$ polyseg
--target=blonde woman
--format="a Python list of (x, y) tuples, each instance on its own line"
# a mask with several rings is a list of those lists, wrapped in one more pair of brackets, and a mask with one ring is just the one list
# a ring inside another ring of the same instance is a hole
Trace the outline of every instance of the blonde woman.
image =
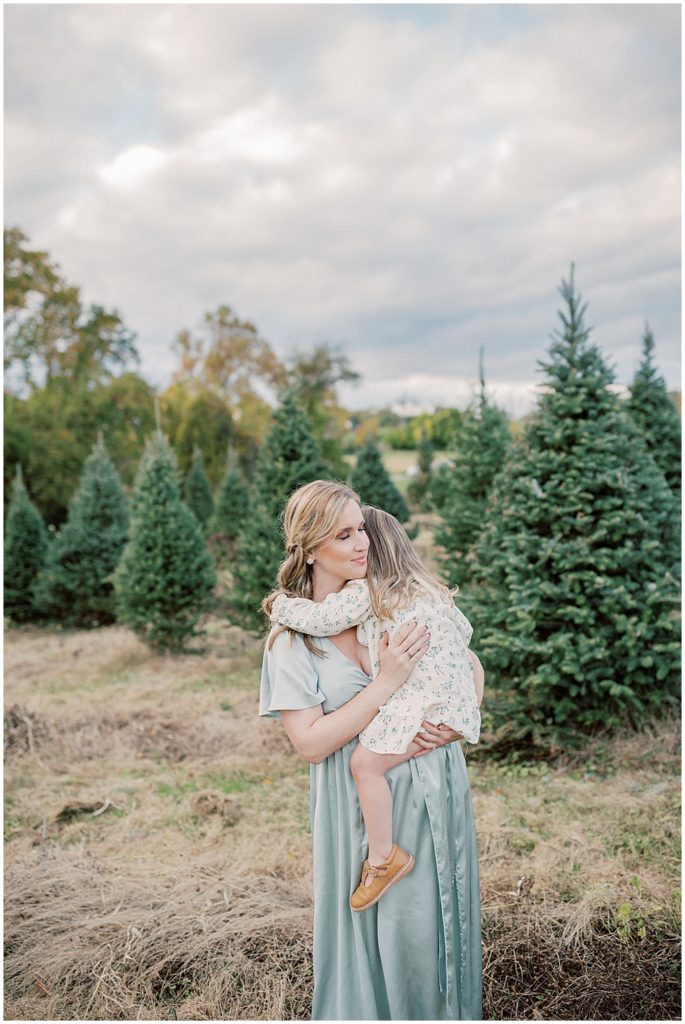
[[(425, 624), (404, 623), (379, 648), (380, 672), (372, 679), (368, 648), (359, 642), (355, 627), (316, 640), (289, 630), (273, 629), (264, 654), (259, 714), (279, 716), (295, 749), (311, 763), (314, 902), (314, 1020), (472, 1020), (481, 1018), (480, 903), (476, 841), (468, 778), (458, 732), (424, 721), (414, 740), (424, 756), (406, 759), (386, 774), (392, 795), (393, 829), (398, 845), (413, 849), (417, 864), (400, 886), (395, 886), (363, 915), (352, 912), (348, 899), (360, 876), (366, 837), (350, 764), (360, 733), (404, 683), (429, 648)], [(358, 496), (343, 484), (315, 481), (292, 494), (285, 511), (286, 556), (279, 573), (280, 590), (263, 602), (268, 615), (278, 592), (321, 602), (352, 580), (366, 577), (368, 542)]]
[(471, 624), (454, 604), (450, 591), (426, 569), (397, 518), (370, 505), (361, 510), (370, 545), (368, 553), (368, 580), (352, 580), (341, 591), (331, 593), (320, 603), (281, 594), (272, 602), (272, 622), (315, 636), (334, 635), (359, 624), (358, 637), (369, 649), (374, 677), (380, 672), (379, 652), (386, 636), (393, 634), (396, 624), (420, 620), (429, 627), (431, 642), (425, 657), (419, 659), (408, 681), (393, 694), (361, 734), (350, 763), (359, 794), (368, 840), (368, 857), (363, 866), (361, 881), (349, 900), (353, 911), (363, 911), (372, 906), (414, 867), (414, 857), (392, 841), (392, 795), (385, 776), (388, 771), (422, 750), (413, 739), (426, 719), (449, 726), (471, 743), (478, 742), (483, 681), (482, 665), (468, 647), (472, 634)]

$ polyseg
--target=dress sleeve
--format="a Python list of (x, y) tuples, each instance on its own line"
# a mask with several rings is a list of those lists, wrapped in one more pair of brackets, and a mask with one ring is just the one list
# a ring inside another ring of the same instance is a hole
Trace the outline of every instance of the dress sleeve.
[(314, 707), (323, 703), (326, 697), (319, 687), (319, 678), (313, 662), (313, 657), (306, 647), (301, 636), (291, 636), (286, 631), (276, 636), (270, 650), (265, 648), (263, 660), (260, 690), (260, 704), (259, 715), (263, 717), (279, 717), (280, 710), (299, 710)]
[(347, 582), (341, 591), (329, 594), (322, 602), (316, 602), (303, 598), (292, 598), (280, 594), (274, 601), (271, 616), (272, 623), (276, 623), (312, 636), (329, 636), (338, 634), (351, 627), (357, 625), (368, 617), (370, 609), (368, 587), (365, 580), (355, 580)]

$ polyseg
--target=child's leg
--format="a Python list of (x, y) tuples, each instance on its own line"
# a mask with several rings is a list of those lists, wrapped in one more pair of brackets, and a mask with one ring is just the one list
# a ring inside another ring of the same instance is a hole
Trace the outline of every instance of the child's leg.
[(350, 765), (359, 795), (362, 812), (366, 827), (369, 847), (368, 854), (369, 864), (376, 865), (384, 863), (390, 855), (393, 842), (392, 835), (392, 797), (390, 788), (385, 776), (386, 772), (409, 759), (422, 748), (413, 742), (404, 754), (381, 754), (369, 750), (359, 743), (352, 754)]

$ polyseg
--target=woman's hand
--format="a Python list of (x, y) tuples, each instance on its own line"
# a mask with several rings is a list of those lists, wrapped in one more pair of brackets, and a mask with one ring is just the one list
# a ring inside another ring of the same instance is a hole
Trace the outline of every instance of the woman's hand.
[(424, 625), (420, 626), (415, 622), (409, 622), (397, 629), (390, 640), (386, 630), (379, 644), (380, 671), (375, 681), (382, 679), (389, 689), (389, 695), (399, 688), (408, 678), (415, 666), (428, 649), (430, 641), (430, 634)]
[(464, 739), (463, 736), (444, 724), (434, 725), (426, 721), (422, 722), (422, 731), (418, 732), (414, 738), (413, 742), (423, 748), (412, 756), (416, 758), (424, 755), (439, 747), (447, 745), (449, 743)]

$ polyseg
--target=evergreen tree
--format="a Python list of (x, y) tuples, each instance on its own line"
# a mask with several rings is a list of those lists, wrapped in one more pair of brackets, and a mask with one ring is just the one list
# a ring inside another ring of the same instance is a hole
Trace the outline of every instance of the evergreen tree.
[(682, 487), (681, 478), (681, 426), (680, 417), (667, 391), (664, 379), (657, 371), (653, 363), (654, 337), (647, 324), (643, 338), (643, 357), (629, 390), (630, 394), (626, 404), (627, 410), (642, 433), (652, 456), (664, 475), (670, 488), (680, 497)]
[(203, 453), (197, 446), (194, 451), (193, 460), (185, 479), (184, 492), (185, 501), (187, 505), (195, 515), (204, 531), (213, 512), (214, 504), (210, 482), (205, 471)]
[(411, 513), (405, 499), (395, 486), (383, 463), (380, 449), (374, 437), (369, 434), (360, 450), (357, 462), (349, 477), (349, 484), (360, 496), (363, 503), (373, 505), (393, 515), (402, 523), (408, 522)]
[(483, 363), (483, 353), (481, 349), (480, 362), (480, 391), (476, 408), (469, 409), (465, 418), (461, 443), (452, 468), (446, 473), (445, 486), (441, 499), (441, 522), (436, 530), (435, 541), (446, 551), (442, 563), (442, 573), (450, 586), (463, 585), (471, 577), (472, 561), (468, 553), (480, 532), (488, 499), (495, 477), (503, 466), (511, 440), (506, 415), (492, 404), (486, 396)]
[(187, 639), (195, 635), (198, 619), (211, 605), (215, 574), (213, 561), (197, 519), (181, 498), (176, 459), (164, 435), (158, 428), (148, 441), (137, 474), (131, 506), (130, 537), (114, 575), (118, 620), (129, 626), (154, 650), (175, 652), (181, 650)]
[(127, 538), (128, 528), (127, 500), (117, 471), (100, 436), (83, 466), (79, 483), (69, 505), (68, 516), (50, 547), (44, 568), (37, 581), (35, 595), (37, 604), (46, 616), (73, 626), (90, 627), (115, 622), (115, 602), (111, 576), (117, 564)]
[(452, 483), (454, 464), (454, 457), (449, 459), (443, 459), (432, 472), (429, 493), (429, 500), (433, 509), (439, 513), (442, 513), (450, 492)]
[(213, 513), (209, 521), (208, 530), (210, 534), (218, 534), (232, 541), (236, 539), (244, 525), (248, 513), (249, 499), (248, 491), (238, 467), (234, 465), (234, 460), (230, 455), (227, 464), (226, 471), (220, 484)]
[(330, 472), (321, 457), (319, 447), (310, 429), (308, 421), (299, 409), (292, 392), (286, 392), (281, 407), (274, 413), (274, 424), (258, 456), (251, 496), (249, 514), (239, 538), (232, 599), (232, 605), (236, 619), (248, 629), (258, 630), (266, 624), (260, 609), (262, 600), (275, 585), (279, 566), (284, 556), (284, 541), (281, 522), (282, 512), (291, 493), (300, 486), (317, 479), (330, 479)]
[(36, 579), (43, 565), (48, 549), (48, 533), (40, 514), (29, 498), (23, 479), (21, 467), (17, 465), (6, 519), (4, 545), (4, 614), (16, 623), (30, 621), (38, 617), (33, 592)]
[(678, 547), (673, 496), (632, 421), (608, 386), (614, 379), (596, 347), (589, 345), (580, 298), (574, 290), (572, 265), (570, 282), (563, 281), (560, 291), (568, 309), (559, 313), (564, 330), (555, 334), (549, 362), (541, 364), (549, 384), (538, 411), (496, 479), (482, 536), (474, 548), (477, 590), (463, 602), (478, 631), (474, 642), (496, 686), (491, 706), (500, 744), (532, 742), (548, 745), (573, 743), (575, 736), (643, 718), (676, 703), (680, 689), (679, 624), (679, 589), (674, 573)]
[(417, 452), (418, 472), (411, 480), (407, 489), (409, 500), (422, 511), (426, 511), (430, 507), (429, 494), (432, 478), (432, 464), (434, 447), (428, 432), (422, 427)]

